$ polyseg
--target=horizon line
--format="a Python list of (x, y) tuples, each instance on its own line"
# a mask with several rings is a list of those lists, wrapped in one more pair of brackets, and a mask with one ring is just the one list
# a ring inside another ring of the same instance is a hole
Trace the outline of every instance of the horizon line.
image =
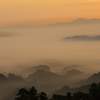
[(88, 19), (84, 18), (77, 18), (71, 21), (65, 22), (61, 22), (53, 23), (45, 25), (39, 25), (41, 26), (37, 25), (28, 25), (22, 24), (24, 25), (18, 25), (10, 26), (0, 27), (0, 28), (4, 28), (17, 27), (23, 27), (21, 26), (30, 27), (46, 27), (44, 26), (52, 25), (60, 23), (69, 23), (74, 21), (77, 20), (81, 19), (86, 20), (90, 20), (95, 19), (100, 20), (99, 18), (92, 18)]

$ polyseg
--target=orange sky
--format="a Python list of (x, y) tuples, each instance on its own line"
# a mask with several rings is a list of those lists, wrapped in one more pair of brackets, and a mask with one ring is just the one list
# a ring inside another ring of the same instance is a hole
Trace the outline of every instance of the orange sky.
[(67, 0), (3, 0), (1, 1), (0, 2), (0, 26), (2, 27), (7, 26), (24, 25), (44, 25), (53, 23), (62, 22), (66, 22), (79, 18), (88, 18), (86, 19), (93, 18), (100, 18), (100, 0)]

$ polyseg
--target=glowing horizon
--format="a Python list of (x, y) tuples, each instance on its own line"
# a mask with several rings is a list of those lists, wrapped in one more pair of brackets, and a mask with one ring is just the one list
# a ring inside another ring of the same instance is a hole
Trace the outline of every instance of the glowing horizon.
[(98, 0), (80, 0), (82, 1), (76, 0), (72, 0), (68, 1), (64, 0), (47, 0), (49, 1), (44, 0), (40, 1), (42, 0), (35, 1), (37, 0), (24, 0), (24, 3), (23, 0), (14, 0), (16, 1), (10, 0), (3, 0), (1, 4), (0, 2), (0, 27), (13, 26), (26, 25), (30, 25), (28, 26), (34, 25), (43, 26), (49, 24), (61, 22), (68, 22), (76, 19), (81, 18), (89, 19), (96, 18), (100, 19), (100, 1)]

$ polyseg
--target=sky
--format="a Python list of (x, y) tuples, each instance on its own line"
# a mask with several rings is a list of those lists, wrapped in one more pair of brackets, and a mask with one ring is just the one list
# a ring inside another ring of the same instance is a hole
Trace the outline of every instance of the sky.
[(100, 18), (100, 0), (4, 0), (0, 1), (0, 27), (11, 26), (28, 25), (36, 25), (41, 26), (54, 23), (63, 22), (68, 22), (78, 18), (84, 18), (88, 19), (93, 18)]

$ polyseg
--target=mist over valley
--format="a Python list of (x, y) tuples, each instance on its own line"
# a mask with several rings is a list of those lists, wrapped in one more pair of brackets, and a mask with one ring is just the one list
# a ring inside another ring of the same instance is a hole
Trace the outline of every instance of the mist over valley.
[(68, 92), (70, 92), (74, 93), (80, 91), (85, 92), (87, 93), (90, 85), (91, 83), (96, 82), (96, 83), (100, 82), (100, 45), (100, 19), (84, 19), (80, 18), (73, 21), (66, 23), (60, 23), (52, 24), (45, 26), (21, 26), (5, 27), (1, 27), (0, 30), (0, 94), (1, 92), (0, 100), (13, 100), (15, 96), (18, 91), (18, 88), (25, 87), (29, 88), (30, 87), (34, 85), (40, 93), (41, 92), (43, 91), (46, 92), (49, 98), (55, 93), (64, 95)]

